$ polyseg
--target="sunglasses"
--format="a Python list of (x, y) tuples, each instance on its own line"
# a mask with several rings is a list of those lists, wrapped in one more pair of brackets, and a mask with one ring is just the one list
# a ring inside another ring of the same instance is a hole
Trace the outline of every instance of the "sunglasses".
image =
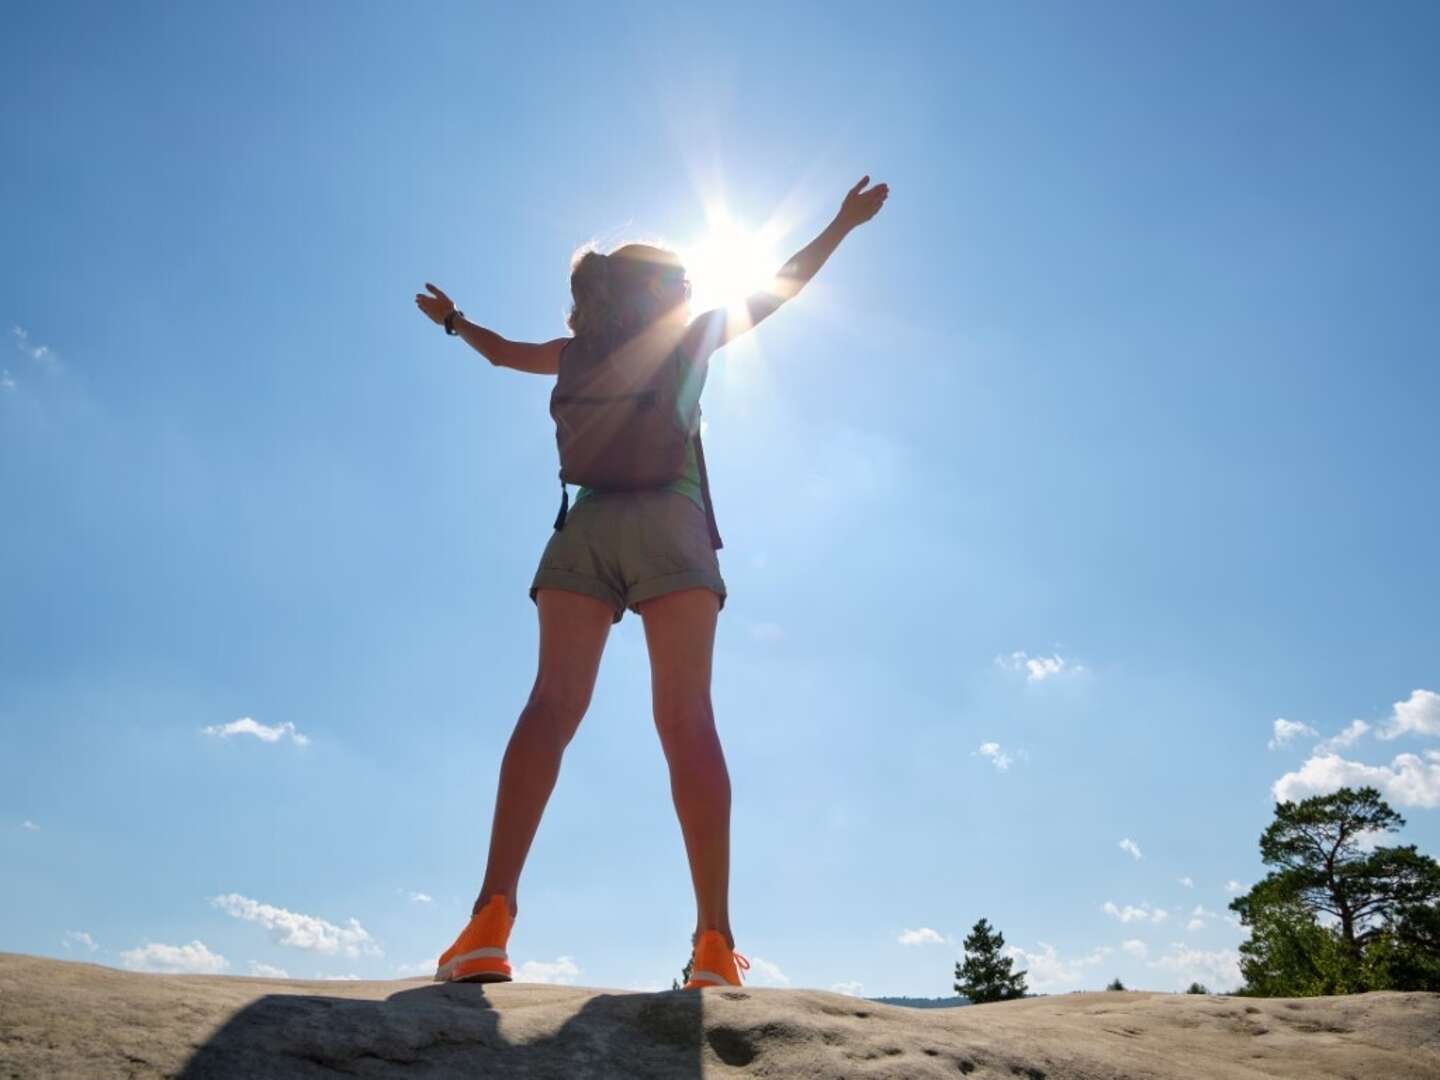
[(692, 294), (692, 284), (689, 278), (680, 271), (671, 269), (662, 271), (659, 276), (666, 284), (683, 286), (684, 294), (688, 299)]

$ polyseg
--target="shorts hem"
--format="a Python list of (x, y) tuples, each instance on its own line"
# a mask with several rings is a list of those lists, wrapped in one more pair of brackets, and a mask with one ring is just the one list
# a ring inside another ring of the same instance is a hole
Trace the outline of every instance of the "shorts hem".
[(616, 592), (604, 583), (593, 578), (577, 573), (556, 568), (543, 567), (537, 572), (529, 591), (530, 598), (538, 604), (537, 593), (540, 588), (556, 588), (585, 595), (608, 604), (615, 612), (612, 623), (619, 623), (625, 610), (625, 604)]
[(719, 609), (723, 610), (727, 596), (727, 590), (721, 577), (712, 571), (690, 570), (649, 579), (630, 588), (626, 597), (627, 607), (638, 614), (638, 604), (671, 593), (693, 588), (707, 588), (716, 593), (719, 599)]

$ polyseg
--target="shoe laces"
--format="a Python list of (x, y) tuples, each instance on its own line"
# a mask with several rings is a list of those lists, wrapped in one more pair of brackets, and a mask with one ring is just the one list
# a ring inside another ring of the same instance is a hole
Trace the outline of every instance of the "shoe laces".
[(741, 954), (732, 950), (732, 954), (737, 964), (737, 975), (743, 981), (743, 976), (739, 976), (739, 968), (748, 971), (751, 965), (747, 958)]

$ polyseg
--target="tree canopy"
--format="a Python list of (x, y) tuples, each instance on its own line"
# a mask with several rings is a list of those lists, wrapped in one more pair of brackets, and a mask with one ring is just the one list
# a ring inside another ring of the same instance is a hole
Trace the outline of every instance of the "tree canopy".
[(1239, 948), (1247, 992), (1269, 996), (1302, 996), (1379, 989), (1440, 989), (1440, 864), (1411, 845), (1382, 846), (1380, 840), (1404, 826), (1404, 819), (1386, 804), (1374, 787), (1364, 787), (1275, 805), (1275, 819), (1260, 837), (1261, 858), (1273, 871), (1230, 905), (1252, 936)]
[(1013, 958), (1002, 954), (1004, 943), (1003, 934), (992, 928), (985, 918), (981, 917), (963, 943), (965, 958), (963, 963), (956, 963), (954, 989), (976, 1004), (1024, 997), (1026, 992), (1024, 972), (1012, 972)]

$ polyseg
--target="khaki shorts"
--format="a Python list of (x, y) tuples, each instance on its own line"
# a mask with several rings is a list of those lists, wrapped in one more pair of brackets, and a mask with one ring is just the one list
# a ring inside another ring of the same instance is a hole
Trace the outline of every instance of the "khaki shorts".
[(612, 606), (616, 623), (627, 608), (638, 613), (638, 604), (665, 594), (701, 586), (716, 592), (723, 610), (727, 592), (710, 539), (705, 512), (683, 493), (663, 491), (613, 492), (585, 497), (570, 510), (564, 528), (553, 534), (544, 551), (530, 589), (532, 601), (540, 588), (558, 588), (594, 597)]

